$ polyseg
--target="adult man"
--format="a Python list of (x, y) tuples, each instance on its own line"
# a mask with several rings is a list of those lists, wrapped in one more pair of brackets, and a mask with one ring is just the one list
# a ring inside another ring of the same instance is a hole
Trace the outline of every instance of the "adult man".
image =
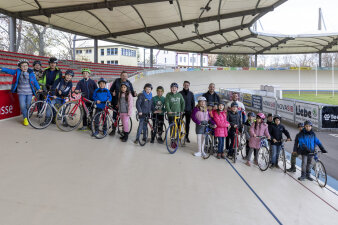
[(186, 118), (186, 142), (189, 143), (190, 143), (189, 136), (190, 125), (191, 115), (193, 109), (195, 105), (195, 102), (194, 95), (190, 90), (189, 92), (190, 82), (188, 81), (184, 81), (183, 86), (183, 90), (179, 92), (183, 97), (184, 99), (185, 104), (185, 108), (183, 116), (184, 117)]
[(62, 77), (62, 72), (57, 66), (58, 60), (56, 59), (58, 58), (52, 57), (48, 59), (49, 67), (45, 69), (43, 73), (43, 77), (40, 81), (39, 83), (44, 86), (46, 87), (47, 91), (51, 90), (52, 87), (54, 83), (58, 78)]
[(217, 93), (216, 95), (215, 89), (215, 85), (214, 83), (210, 83), (208, 89), (209, 89), (208, 92), (204, 93), (203, 96), (204, 97), (207, 99), (207, 104), (210, 103), (215, 103), (213, 104), (217, 103), (217, 106), (220, 102), (220, 98)]
[[(126, 71), (122, 71), (120, 75), (120, 78), (115, 79), (115, 80), (111, 86), (110, 91), (110, 92), (112, 96), (112, 105), (115, 110), (117, 110), (118, 101), (118, 97), (120, 90), (121, 83), (123, 82), (128, 84), (130, 89), (129, 89), (131, 93), (134, 97), (137, 97), (137, 93), (134, 90), (132, 84), (128, 79), (128, 74)], [(113, 129), (110, 135), (115, 135), (116, 127), (113, 126)], [(117, 117), (117, 115), (115, 112), (113, 115), (114, 121)]]

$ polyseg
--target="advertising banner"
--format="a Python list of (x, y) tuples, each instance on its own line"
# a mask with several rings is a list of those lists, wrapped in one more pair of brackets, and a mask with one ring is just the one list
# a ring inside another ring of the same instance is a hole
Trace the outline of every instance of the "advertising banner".
[(279, 114), (282, 118), (287, 120), (291, 122), (294, 122), (294, 103), (293, 101), (281, 100), (277, 100), (277, 104), (276, 106), (277, 110), (277, 114)]
[(242, 96), (243, 96), (243, 100), (242, 100), (244, 105), (247, 107), (252, 107), (252, 96), (251, 94), (243, 93)]
[(295, 105), (295, 112), (296, 114), (295, 119), (296, 123), (304, 122), (304, 121), (308, 120), (312, 122), (313, 124), (313, 126), (318, 127), (319, 125), (319, 106), (317, 105), (312, 105), (312, 104), (296, 102)]
[(262, 108), (263, 112), (267, 113), (276, 114), (276, 100), (275, 98), (263, 97), (262, 102)]
[(321, 118), (322, 116), (322, 128), (338, 128), (338, 106), (324, 106), (322, 109)]
[(0, 120), (4, 119), (9, 118), (20, 115), (20, 109), (19, 102), (17, 94), (13, 94), (10, 90), (0, 90)]
[(256, 95), (252, 95), (252, 107), (258, 110), (262, 110), (262, 96)]

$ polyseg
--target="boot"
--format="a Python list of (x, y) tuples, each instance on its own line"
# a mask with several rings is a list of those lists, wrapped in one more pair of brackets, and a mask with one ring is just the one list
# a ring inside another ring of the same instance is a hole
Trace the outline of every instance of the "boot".
[(124, 132), (124, 136), (123, 137), (122, 142), (127, 142), (128, 138), (128, 133), (126, 132)]
[(120, 138), (120, 140), (124, 140), (123, 139), (125, 135), (125, 132), (123, 132)]
[(150, 143), (154, 143), (155, 136), (152, 132), (151, 136), (151, 140)]
[(307, 173), (306, 175), (306, 179), (310, 181), (311, 181), (315, 180), (311, 177), (310, 173)]
[(291, 166), (288, 170), (287, 168), (287, 172), (296, 172), (296, 167), (295, 166)]
[(306, 178), (305, 173), (303, 172), (301, 172), (301, 176), (297, 178), (299, 179), (297, 180), (304, 181)]
[(227, 158), (225, 157), (225, 153), (222, 153), (221, 156), (222, 160), (223, 159)]
[(116, 127), (113, 125), (111, 133), (108, 135), (113, 136), (114, 136), (116, 131)]
[(187, 133), (186, 138), (186, 142), (189, 143), (190, 143), (190, 141)]

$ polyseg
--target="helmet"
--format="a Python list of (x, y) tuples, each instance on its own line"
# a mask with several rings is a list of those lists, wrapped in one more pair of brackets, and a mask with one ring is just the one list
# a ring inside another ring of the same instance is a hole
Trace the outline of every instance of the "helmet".
[(48, 63), (58, 63), (58, 59), (55, 57), (51, 57), (50, 59), (49, 57)]
[(100, 83), (101, 82), (107, 83), (107, 81), (102, 77), (101, 77), (98, 82), (99, 85)]
[(258, 113), (257, 116), (258, 117), (262, 119), (265, 119), (265, 115), (262, 113)]
[(274, 114), (273, 121), (276, 119), (277, 119), (281, 120), (281, 116), (277, 114), (275, 116)]
[(207, 106), (212, 106), (213, 108), (214, 104), (213, 102), (209, 102), (208, 101)]
[(170, 88), (175, 87), (179, 88), (178, 84), (174, 82), (174, 84), (173, 82), (170, 86)]
[(22, 63), (27, 63), (29, 66), (29, 61), (25, 59), (21, 59), (23, 60), (19, 60), (17, 64), (18, 66), (19, 67), (20, 67)]
[(41, 61), (37, 60), (36, 59), (33, 63), (33, 67), (37, 64), (39, 64), (41, 66), (42, 65)]
[(234, 102), (231, 103), (231, 107), (238, 107), (238, 103), (234, 101)]
[(308, 125), (312, 126), (312, 122), (308, 120), (304, 122), (304, 126)]
[(126, 82), (122, 82), (120, 86), (121, 87), (123, 85), (127, 87), (128, 90), (130, 87), (128, 83)]
[(67, 70), (65, 73), (65, 75), (69, 75), (68, 74), (72, 76), (73, 77), (74, 77), (74, 73), (73, 70)]
[(253, 112), (249, 112), (248, 115), (248, 117), (255, 117), (255, 113)]
[(202, 96), (201, 96), (199, 97), (198, 98), (198, 102), (201, 101), (206, 101), (206, 98)]
[(156, 90), (160, 90), (164, 91), (164, 88), (162, 86), (158, 86)]
[(298, 123), (297, 126), (298, 128), (303, 127), (304, 127), (304, 123)]
[(224, 101), (220, 101), (219, 105), (221, 105), (221, 104), (225, 106), (226, 106), (226, 102)]
[(146, 88), (151, 88), (152, 91), (153, 87), (152, 84), (148, 83), (147, 82), (144, 86), (144, 90)]
[(90, 68), (82, 68), (81, 73), (86, 72), (90, 73), (92, 72), (88, 69)]

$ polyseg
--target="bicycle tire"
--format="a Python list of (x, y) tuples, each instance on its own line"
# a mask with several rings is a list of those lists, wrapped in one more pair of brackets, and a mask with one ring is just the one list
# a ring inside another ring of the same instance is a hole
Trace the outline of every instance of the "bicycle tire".
[[(119, 116), (117, 124), (117, 133), (122, 136), (124, 135), (123, 126), (121, 118)], [(129, 118), (129, 131), (127, 132), (129, 135), (132, 129), (132, 120), (130, 116)]]
[(184, 147), (186, 143), (186, 134), (185, 123), (182, 119), (181, 121), (180, 128), (179, 132), (180, 130), (180, 139), (179, 139), (181, 147)]
[[(245, 138), (243, 138), (241, 137), (239, 146), (239, 150), (241, 153), (242, 159), (246, 159), (246, 142)], [(243, 136), (245, 137), (244, 134)]]
[(57, 112), (56, 115), (56, 124), (59, 129), (66, 132), (69, 132), (75, 129), (79, 126), (83, 119), (83, 111), (82, 106), (79, 106), (77, 101), (69, 101), (61, 106)]
[(202, 153), (202, 157), (203, 159), (207, 159), (209, 158), (212, 153), (213, 155), (213, 148), (211, 136), (208, 133), (205, 138), (205, 143), (204, 148)]
[[(326, 186), (327, 182), (327, 175), (325, 167), (323, 163), (319, 160), (317, 160), (314, 167), (315, 167), (314, 172), (315, 170), (315, 177), (317, 182), (319, 186), (323, 188), (324, 187)], [(319, 174), (320, 170), (322, 173), (323, 174)]]
[[(100, 139), (101, 139), (107, 136), (109, 128), (112, 123), (112, 122), (108, 114), (105, 115), (104, 111), (103, 111), (96, 113), (93, 118), (91, 126), (92, 128), (92, 133), (95, 138)], [(104, 126), (106, 123), (106, 132), (104, 132)], [(96, 121), (99, 121), (97, 125), (96, 122)], [(97, 131), (97, 135), (96, 133)]]
[(160, 133), (157, 131), (155, 135), (156, 140), (160, 143), (159, 141), (159, 137), (161, 137), (162, 141), (161, 145), (165, 139), (166, 132), (167, 128), (165, 123), (163, 123), (163, 128), (162, 126), (163, 130), (162, 128), (162, 133)]
[(264, 146), (262, 146), (258, 151), (258, 158), (257, 156), (258, 165), (261, 171), (266, 171), (268, 169), (270, 161), (270, 153), (268, 149)]
[(234, 144), (235, 148), (234, 146), (233, 158), (231, 159), (233, 159), (233, 163), (236, 163), (238, 151), (238, 142), (237, 144), (238, 140), (238, 136), (236, 137), (235, 138)]
[[(148, 129), (148, 123), (146, 123), (146, 129), (144, 134), (144, 130), (142, 128), (138, 141), (140, 145), (141, 146), (145, 146), (147, 142), (148, 138), (148, 132), (149, 134)], [(146, 122), (148, 121), (143, 121)]]
[[(52, 106), (48, 103), (44, 101), (34, 101), (30, 106), (28, 110), (28, 121), (31, 126), (36, 129), (44, 129), (48, 127), (51, 123), (53, 119), (54, 114)], [(51, 112), (51, 117), (46, 117), (46, 114), (48, 110)], [(39, 103), (41, 108), (39, 111), (39, 108)], [(42, 112), (40, 111), (41, 109), (44, 111)], [(42, 107), (41, 106), (42, 103)]]
[(286, 162), (285, 151), (286, 150), (282, 149), (283, 164), (283, 172), (286, 173)]
[(166, 131), (166, 135), (165, 137), (166, 141), (166, 145), (167, 149), (170, 154), (174, 154), (177, 150), (179, 145), (179, 141), (178, 130), (175, 131), (175, 123), (171, 123), (173, 124), (170, 124)]

